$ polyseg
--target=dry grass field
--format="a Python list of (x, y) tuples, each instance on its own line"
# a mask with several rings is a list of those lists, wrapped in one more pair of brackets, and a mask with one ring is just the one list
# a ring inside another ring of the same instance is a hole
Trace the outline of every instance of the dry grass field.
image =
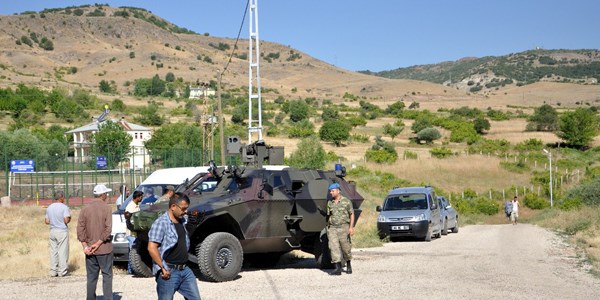
[[(12, 279), (21, 280), (31, 278), (48, 277), (49, 269), (49, 227), (44, 223), (45, 213), (45, 207), (29, 206), (12, 206), (0, 208), (0, 219), (2, 219), (2, 226), (0, 226), (0, 270), (0, 280)], [(69, 251), (68, 272), (72, 275), (85, 275), (85, 258), (80, 244), (76, 237), (76, 226), (80, 209), (71, 207), (72, 220), (69, 226)], [(122, 273), (126, 271), (122, 268), (114, 268), (115, 272)]]

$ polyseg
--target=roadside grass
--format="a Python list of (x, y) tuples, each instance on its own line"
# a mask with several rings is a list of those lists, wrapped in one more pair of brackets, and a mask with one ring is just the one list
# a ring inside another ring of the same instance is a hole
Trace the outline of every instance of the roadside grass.
[[(0, 280), (20, 280), (30, 278), (40, 278), (47, 277), (49, 272), (49, 227), (44, 223), (45, 215), (45, 207), (31, 206), (13, 206), (0, 208), (0, 218), (2, 222), (0, 229), (0, 270)], [(81, 209), (71, 207), (72, 220), (69, 226), (69, 250), (68, 271), (70, 275), (85, 275), (85, 258), (79, 242), (76, 237), (76, 224)], [(118, 274), (127, 271), (115, 267), (114, 272)]]
[(600, 278), (600, 207), (596, 206), (584, 206), (580, 208), (566, 211), (554, 208), (541, 210), (531, 216), (523, 218), (524, 222), (532, 223), (547, 228), (554, 230), (566, 236), (571, 243), (576, 244), (585, 252), (588, 260), (593, 267), (589, 272)]

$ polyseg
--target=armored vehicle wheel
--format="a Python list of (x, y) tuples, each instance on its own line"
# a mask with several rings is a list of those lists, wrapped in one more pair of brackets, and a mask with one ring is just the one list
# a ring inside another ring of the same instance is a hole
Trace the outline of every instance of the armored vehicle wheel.
[(129, 258), (132, 270), (136, 275), (146, 277), (153, 277), (152, 268), (152, 261), (146, 247), (147, 244), (143, 242), (136, 242), (131, 249), (129, 254)]
[(444, 220), (443, 228), (441, 234), (443, 235), (447, 235), (448, 233), (448, 227), (447, 220)]
[(315, 258), (318, 265), (320, 269), (330, 269), (335, 268), (331, 262), (331, 258), (330, 251), (328, 245), (328, 240), (327, 236), (326, 229), (323, 229), (320, 234), (320, 235), (315, 238), (314, 253)]
[(200, 244), (196, 248), (198, 263), (201, 274), (211, 281), (220, 282), (232, 280), (237, 277), (241, 269), (243, 261), (243, 251), (239, 240), (234, 236), (225, 232), (218, 232), (210, 235)]

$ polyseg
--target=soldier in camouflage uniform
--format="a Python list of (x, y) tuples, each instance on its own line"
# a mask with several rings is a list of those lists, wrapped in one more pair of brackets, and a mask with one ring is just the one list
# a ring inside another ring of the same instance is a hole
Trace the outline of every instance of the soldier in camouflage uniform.
[(341, 275), (342, 270), (341, 263), (342, 257), (346, 262), (347, 267), (346, 271), (348, 275), (352, 273), (351, 262), (351, 240), (350, 236), (353, 235), (354, 215), (353, 207), (351, 201), (341, 195), (339, 183), (334, 183), (329, 186), (329, 192), (332, 198), (327, 205), (327, 213), (328, 229), (327, 231), (329, 243), (328, 245), (331, 253), (332, 262), (335, 266), (335, 270), (330, 275)]

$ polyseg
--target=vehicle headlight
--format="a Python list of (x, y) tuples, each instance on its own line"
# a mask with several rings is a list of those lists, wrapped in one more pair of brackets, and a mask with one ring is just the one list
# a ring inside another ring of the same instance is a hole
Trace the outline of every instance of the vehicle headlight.
[(426, 220), (425, 215), (426, 214), (420, 214), (414, 217), (414, 221), (421, 221)]
[(126, 242), (127, 240), (126, 234), (124, 233), (117, 233), (114, 238), (114, 241), (117, 242)]
[(386, 222), (386, 220), (385, 216), (381, 215), (378, 217), (378, 222), (382, 222), (382, 223)]

